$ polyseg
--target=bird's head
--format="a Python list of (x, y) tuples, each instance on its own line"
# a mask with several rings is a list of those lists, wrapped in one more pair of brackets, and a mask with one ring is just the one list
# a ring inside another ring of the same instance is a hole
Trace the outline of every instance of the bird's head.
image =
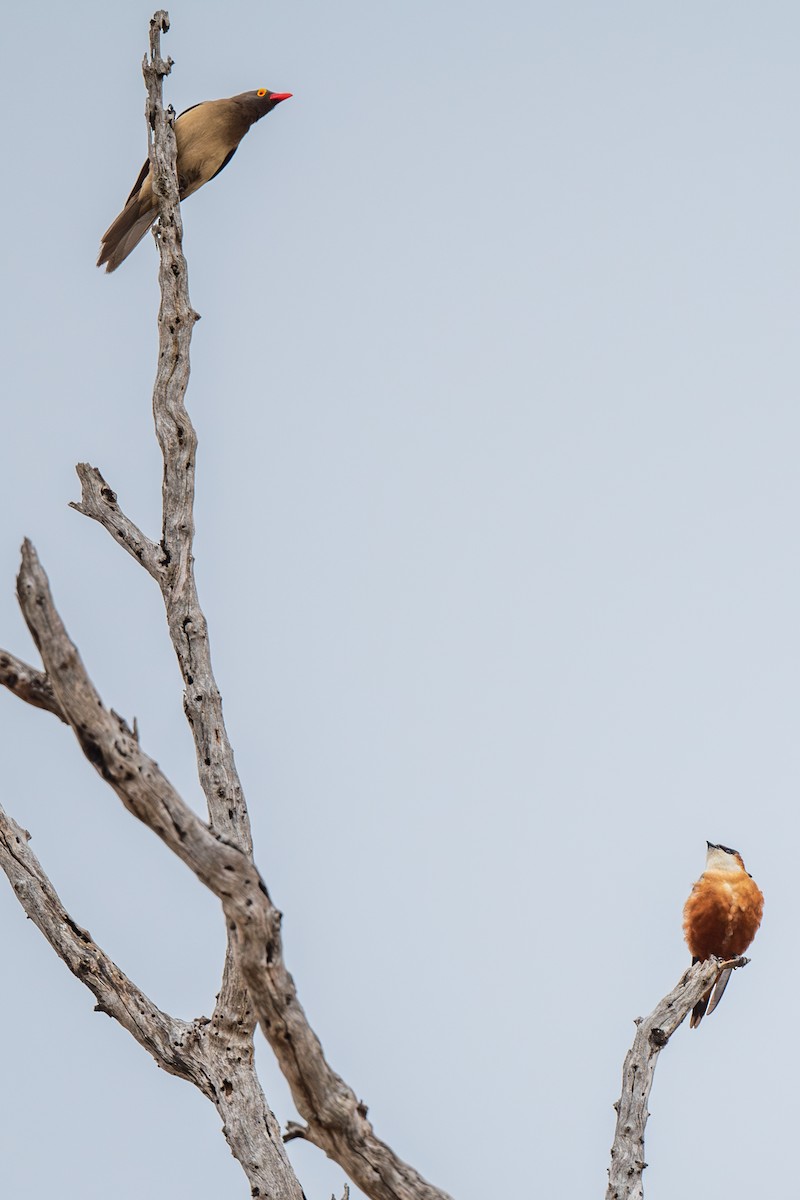
[(737, 872), (746, 870), (743, 860), (739, 852), (723, 845), (707, 842), (706, 870)]
[(281, 102), (291, 97), (293, 93), (275, 93), (263, 87), (256, 90), (244, 93), (234, 98), (241, 104), (253, 123), (269, 113)]

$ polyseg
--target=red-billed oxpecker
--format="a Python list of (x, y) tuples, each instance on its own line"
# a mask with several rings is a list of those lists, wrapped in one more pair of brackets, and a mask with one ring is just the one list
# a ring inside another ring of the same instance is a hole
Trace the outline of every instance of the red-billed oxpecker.
[[(263, 88), (225, 99), (202, 102), (184, 111), (176, 120), (177, 168), (180, 197), (182, 201), (219, 174), (230, 161), (249, 128), (284, 100), (291, 97), (291, 93), (276, 93)], [(107, 273), (115, 270), (143, 238), (158, 216), (158, 205), (152, 191), (149, 159), (144, 165), (122, 211), (103, 236), (97, 266), (106, 264)]]
[[(736, 850), (708, 842), (705, 870), (693, 888), (684, 908), (683, 923), (685, 938), (695, 963), (715, 956), (723, 960), (729, 960), (743, 954), (753, 940), (761, 922), (764, 900), (761, 891), (746, 870), (741, 856)], [(690, 1023), (691, 1028), (697, 1027), (705, 1014), (710, 1014), (719, 1003), (732, 972), (730, 967), (721, 972), (712, 988), (693, 1008)]]

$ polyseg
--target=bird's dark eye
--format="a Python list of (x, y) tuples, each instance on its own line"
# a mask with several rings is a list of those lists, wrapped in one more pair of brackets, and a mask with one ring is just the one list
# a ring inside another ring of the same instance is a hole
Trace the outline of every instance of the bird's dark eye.
[(259, 98), (264, 97), (267, 93), (267, 89), (263, 88), (257, 90), (257, 95)]

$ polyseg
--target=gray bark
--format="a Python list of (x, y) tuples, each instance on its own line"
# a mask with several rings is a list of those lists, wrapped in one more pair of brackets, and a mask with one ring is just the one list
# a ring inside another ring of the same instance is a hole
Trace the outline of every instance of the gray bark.
[(713, 958), (689, 967), (672, 991), (661, 1001), (647, 1018), (636, 1019), (637, 1030), (632, 1047), (626, 1056), (623, 1068), (622, 1093), (616, 1105), (617, 1116), (606, 1200), (643, 1200), (644, 1147), (645, 1129), (648, 1116), (647, 1106), (659, 1053), (695, 1005), (711, 988), (724, 967), (737, 968), (745, 966), (749, 959), (738, 958), (725, 963)]

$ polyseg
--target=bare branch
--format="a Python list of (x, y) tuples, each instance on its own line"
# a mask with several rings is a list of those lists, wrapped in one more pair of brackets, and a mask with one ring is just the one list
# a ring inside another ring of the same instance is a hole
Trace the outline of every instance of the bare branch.
[(0, 806), (0, 862), (23, 908), (73, 974), (93, 992), (97, 1000), (97, 1009), (116, 1019), (152, 1056), (160, 1067), (173, 1074), (192, 1080), (209, 1096), (208, 1081), (198, 1077), (182, 1047), (194, 1037), (194, 1025), (170, 1017), (157, 1008), (93, 941), (89, 933), (76, 924), (65, 909), (36, 857), (27, 845), (29, 836)]
[(228, 1028), (223, 1022), (201, 1018), (190, 1023), (167, 1016), (128, 978), (69, 915), (28, 844), (28, 835), (0, 807), (0, 865), (10, 882), (21, 905), (71, 972), (93, 992), (97, 1000), (96, 1010), (116, 1019), (165, 1071), (193, 1083), (217, 1107), (231, 1151), (244, 1168), (253, 1195), (298, 1198), (302, 1195), (289, 1163), (280, 1152), (265, 1154), (265, 1146), (280, 1145), (280, 1132), (275, 1119), (266, 1104), (254, 1069), (252, 1037), (240, 1028)]
[(81, 483), (82, 494), (80, 502), (70, 502), (70, 507), (80, 513), (97, 521), (161, 584), (164, 573), (164, 554), (161, 547), (147, 538), (119, 507), (116, 494), (108, 485), (99, 470), (87, 463), (78, 463), (75, 468)]
[(0, 649), (0, 684), (27, 703), (50, 712), (57, 716), (64, 724), (68, 723), (60, 708), (49, 680), (45, 674), (5, 650)]
[(342, 1165), (355, 1183), (376, 1200), (442, 1200), (447, 1195), (431, 1185), (375, 1136), (364, 1105), (330, 1066), (297, 998), (294, 981), (284, 965), (280, 929), (281, 914), (272, 903), (264, 883), (248, 856), (206, 826), (180, 797), (153, 760), (147, 756), (124, 725), (104, 707), (53, 604), (47, 579), (30, 542), (25, 542), (18, 582), (19, 603), (55, 688), (55, 694), (90, 762), (117, 793), (125, 806), (159, 836), (222, 901), (236, 961), (253, 1002), (254, 1011), (290, 1085), (295, 1103), (307, 1126), (306, 1138)]
[(17, 582), (18, 601), (45, 666), (53, 667), (52, 684), (57, 703), (72, 727), (88, 760), (118, 795), (130, 812), (152, 828), (213, 892), (227, 894), (232, 875), (239, 874), (244, 864), (248, 869), (248, 886), (259, 887), (257, 872), (237, 848), (218, 839), (176, 792), (156, 763), (145, 754), (124, 722), (103, 704), (53, 604), (47, 578), (31, 543), (25, 540), (22, 550), (22, 563)]
[(626, 1056), (623, 1071), (622, 1095), (616, 1105), (617, 1117), (606, 1200), (643, 1200), (642, 1173), (647, 1164), (644, 1160), (644, 1135), (648, 1115), (647, 1107), (658, 1055), (697, 1002), (708, 992), (724, 968), (736, 969), (747, 965), (749, 959), (737, 958), (724, 963), (714, 958), (694, 965), (685, 972), (674, 989), (660, 1002), (648, 1017), (637, 1021), (637, 1030), (632, 1047)]

